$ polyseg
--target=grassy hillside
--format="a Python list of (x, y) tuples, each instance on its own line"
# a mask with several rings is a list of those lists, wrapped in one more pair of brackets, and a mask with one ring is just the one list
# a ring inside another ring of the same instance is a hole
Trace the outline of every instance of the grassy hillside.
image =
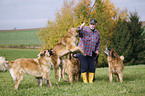
[(38, 35), (36, 34), (40, 31), (38, 30), (14, 30), (12, 31), (6, 31), (0, 32), (0, 45), (5, 45), (3, 46), (9, 45), (18, 46), (22, 45), (20, 46), (24, 45), (28, 45), (30, 46), (33, 45), (31, 46), (36, 45), (41, 45), (42, 43), (39, 39)]

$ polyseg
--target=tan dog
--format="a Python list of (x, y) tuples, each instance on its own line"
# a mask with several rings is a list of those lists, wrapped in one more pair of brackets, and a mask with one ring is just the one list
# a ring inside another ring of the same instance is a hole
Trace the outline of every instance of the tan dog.
[(113, 79), (112, 74), (115, 74), (117, 76), (117, 80), (118, 82), (118, 78), (119, 76), (120, 82), (123, 82), (123, 76), (122, 72), (124, 68), (123, 59), (124, 61), (124, 56), (120, 56), (119, 58), (118, 54), (114, 51), (116, 50), (111, 49), (110, 50), (107, 46), (105, 51), (104, 51), (108, 56), (107, 60), (108, 59), (109, 73), (109, 78), (111, 83)]
[[(55, 77), (58, 78), (57, 74), (57, 70), (60, 65), (63, 65), (61, 64), (64, 59), (64, 55), (65, 56), (69, 53), (73, 52), (75, 53), (79, 52), (83, 54), (84, 56), (85, 54), (81, 48), (77, 46), (76, 47), (77, 38), (79, 34), (80, 29), (78, 28), (70, 28), (65, 36), (61, 38), (61, 40), (54, 46), (53, 51), (54, 54), (51, 56), (51, 60), (54, 66), (53, 65), (55, 72)], [(63, 78), (65, 79), (64, 76)], [(63, 69), (63, 66), (62, 67)]]
[(7, 71), (8, 67), (7, 63), (6, 65), (7, 62), (4, 57), (0, 57), (0, 71), (4, 71), (2, 72)]
[(69, 78), (69, 82), (72, 84), (74, 80), (75, 82), (75, 77), (77, 77), (77, 83), (80, 79), (80, 75), (81, 69), (80, 63), (78, 59), (79, 58), (73, 58), (75, 57), (71, 56), (71, 53), (68, 58), (69, 59), (65, 59), (63, 62), (65, 68), (63, 69), (65, 70), (62, 70), (64, 72), (61, 72), (61, 70), (62, 69), (58, 69), (60, 70), (59, 75), (59, 82), (61, 78), (61, 73), (62, 73), (63, 76), (65, 72), (67, 74)]
[(49, 57), (50, 55), (48, 51), (47, 50), (43, 50), (38, 56), (40, 56), (36, 59), (28, 58), (21, 58), (14, 61), (8, 61), (8, 66), (12, 77), (15, 82), (15, 90), (17, 90), (20, 83), (23, 78), (24, 73), (27, 73), (31, 75), (36, 77), (36, 79), (38, 82), (39, 86), (42, 86), (42, 77), (44, 80), (48, 80), (49, 84), (48, 85), (52, 86), (50, 80), (49, 81), (49, 77), (51, 65), (50, 63), (52, 62), (49, 62), (51, 58)]

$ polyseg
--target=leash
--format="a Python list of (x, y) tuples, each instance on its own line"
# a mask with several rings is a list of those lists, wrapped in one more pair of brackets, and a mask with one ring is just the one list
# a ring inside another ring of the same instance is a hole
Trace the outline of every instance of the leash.
[[(96, 0), (95, 1), (93, 5), (89, 11), (89, 12), (85, 21), (85, 24), (89, 18), (89, 16), (96, 3), (98, 1)], [(72, 0), (70, 4), (68, 4), (70, 5), (65, 8), (67, 9), (73, 2), (73, 0)]]
[[(84, 23), (86, 23), (89, 18), (89, 16), (96, 3), (98, 1), (96, 0), (95, 1), (93, 5), (89, 11), (89, 12), (86, 19)], [(66, 6), (66, 9), (72, 4), (74, 0), (72, 0), (68, 6)]]
[(96, 3), (98, 1), (96, 0), (95, 1), (89, 12), (89, 13), (85, 21), (85, 24), (89, 18), (89, 16)]

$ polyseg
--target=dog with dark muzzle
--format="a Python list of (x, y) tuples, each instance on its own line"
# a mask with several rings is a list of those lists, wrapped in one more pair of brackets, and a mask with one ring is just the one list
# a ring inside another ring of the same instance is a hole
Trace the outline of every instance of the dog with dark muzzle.
[(62, 62), (63, 64), (62, 60), (63, 61), (65, 56), (66, 56), (70, 53), (80, 53), (84, 55), (86, 55), (81, 48), (76, 45), (76, 43), (78, 39), (78, 37), (80, 30), (79, 28), (70, 28), (66, 34), (65, 33), (65, 37), (64, 35), (59, 42), (54, 46), (53, 51), (53, 56), (52, 54), (51, 59), (53, 66), (53, 67), (55, 71), (55, 77), (58, 78), (57, 71), (58, 67), (61, 66), (63, 67), (60, 68), (64, 68), (62, 65), (63, 65)]
[(111, 75), (115, 74), (117, 77), (117, 82), (118, 80), (118, 76), (120, 80), (120, 82), (123, 82), (123, 74), (122, 73), (124, 68), (123, 59), (124, 61), (124, 56), (119, 56), (116, 52), (116, 51), (107, 47), (106, 46), (106, 50), (104, 52), (106, 53), (108, 57), (107, 57), (109, 69), (109, 79), (111, 83), (113, 80), (113, 76)]

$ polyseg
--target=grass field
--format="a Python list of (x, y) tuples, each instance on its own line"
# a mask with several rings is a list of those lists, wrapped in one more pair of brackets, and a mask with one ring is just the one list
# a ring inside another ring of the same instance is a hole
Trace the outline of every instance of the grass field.
[[(108, 68), (97, 68), (96, 71), (96, 81), (92, 84), (86, 84), (82, 83), (82, 79), (80, 82), (72, 84), (71, 86), (69, 82), (64, 82), (62, 79), (59, 83), (57, 79), (55, 79), (53, 70), (51, 70), (50, 78), (53, 88), (47, 87), (44, 83), (42, 87), (38, 87), (37, 82), (36, 82), (34, 77), (27, 74), (24, 75), (24, 77), (19, 86), (19, 90), (14, 90), (14, 82), (9, 72), (10, 71), (4, 72), (0, 72), (0, 96), (145, 96), (145, 65), (137, 65), (135, 66), (125, 66), (123, 73), (124, 78), (124, 82), (122, 83), (116, 82), (115, 78), (111, 84), (109, 81), (108, 72)], [(39, 30), (24, 30), (22, 31), (18, 31), (0, 32), (0, 45), (4, 46), (7, 45), (13, 45), (17, 46), (24, 45), (28, 45), (32, 46), (41, 44), (41, 41), (39, 41), (39, 37), (36, 35)], [(14, 60), (20, 58), (37, 58), (37, 54), (38, 54), (40, 50), (38, 49), (22, 49), (6, 48), (2, 47), (4, 48), (0, 48), (0, 56), (2, 56), (6, 57), (6, 60)], [(67, 75), (66, 78), (68, 79)]]
[(31, 49), (21, 49), (7, 48), (0, 48), (0, 56), (2, 56), (6, 58), (6, 60), (10, 60), (8, 61), (13, 60), (20, 58), (37, 58), (37, 56), (40, 51), (38, 48), (37, 50)]
[[(136, 66), (125, 66), (124, 73), (123, 71), (124, 78), (124, 82), (122, 83), (116, 82), (116, 80), (115, 78), (111, 84), (109, 81), (108, 72), (108, 68), (97, 68), (96, 71), (96, 81), (92, 84), (86, 84), (82, 83), (82, 81), (77, 82), (72, 85), (71, 86), (69, 82), (64, 82), (62, 79), (59, 83), (58, 81), (54, 76), (54, 72), (55, 71), (51, 70), (50, 79), (53, 86), (52, 88), (48, 87), (43, 83), (43, 86), (41, 87), (38, 86), (36, 81), (34, 77), (27, 74), (24, 75), (24, 77), (19, 86), (19, 90), (14, 91), (14, 82), (9, 72), (9, 71), (2, 73), (4, 72), (0, 72), (0, 96), (45, 96), (71, 96), (144, 96), (145, 92), (145, 65), (138, 65)], [(0, 48), (0, 56), (5, 56), (7, 60), (14, 60), (20, 58), (37, 58), (37, 54), (39, 53), (39, 50), (25, 49), (18, 49)], [(65, 77), (68, 79), (68, 78), (66, 75)]]
[(0, 43), (1, 47), (3, 44), (3, 46), (10, 45), (12, 46), (13, 45), (14, 46), (27, 45), (31, 46), (29, 45), (33, 46), (36, 45), (40, 45), (43, 43), (39, 40), (39, 36), (36, 34), (41, 30), (15, 30), (11, 31), (8, 31), (0, 32)]
[[(35, 82), (35, 78), (27, 74), (24, 75), (24, 77), (19, 86), (19, 89), (15, 91), (14, 88), (14, 82), (9, 72), (9, 71), (2, 73), (4, 72), (0, 72), (0, 96), (144, 96), (145, 94), (145, 73), (144, 68), (145, 70), (145, 65), (138, 65), (136, 66), (126, 66), (123, 73), (124, 77), (124, 82), (122, 83), (117, 82), (114, 80), (111, 84), (109, 81), (108, 72), (108, 68), (97, 68), (96, 71), (96, 79), (94, 83), (92, 84), (85, 84), (81, 82), (83, 81), (76, 82), (71, 85), (70, 86), (69, 82), (65, 82), (62, 80), (59, 82), (55, 79), (53, 70), (51, 70), (50, 79), (53, 87), (52, 88), (48, 87), (43, 83), (43, 86), (41, 87), (38, 86), (36, 80)], [(67, 76), (66, 77), (68, 80)]]

